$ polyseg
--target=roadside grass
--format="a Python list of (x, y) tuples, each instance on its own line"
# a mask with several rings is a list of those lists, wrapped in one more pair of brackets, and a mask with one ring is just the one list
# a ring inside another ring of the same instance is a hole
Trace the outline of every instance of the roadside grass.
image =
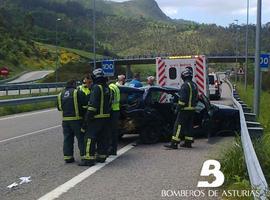
[[(56, 102), (54, 101), (49, 101), (47, 102), (41, 102), (37, 103), (25, 104), (13, 106), (1, 106), (0, 109), (0, 116), (4, 116), (9, 115), (16, 114), (24, 112), (27, 112), (39, 110), (56, 107)], [(49, 95), (55, 95), (57, 94), (62, 90), (58, 89), (60, 90), (48, 93), (40, 93), (32, 94), (16, 95), (4, 96), (0, 96), (0, 100), (11, 99), (16, 99), (20, 98), (33, 97)]]
[[(246, 166), (240, 138), (236, 137), (234, 142), (223, 154), (220, 160), (223, 172), (225, 176), (224, 190), (247, 190), (251, 189), (251, 187)], [(264, 135), (261, 139), (253, 140), (254, 148), (258, 158), (267, 182), (270, 183), (270, 116), (268, 111), (270, 110), (270, 103), (269, 105), (270, 93), (267, 91), (263, 91), (261, 94), (260, 111), (261, 109), (259, 120), (264, 128)], [(252, 86), (248, 85), (247, 91), (244, 90), (244, 85), (237, 83), (237, 90), (241, 98), (247, 105), (252, 106), (253, 98), (253, 90)], [(240, 198), (224, 198), (227, 199), (242, 199)], [(244, 199), (248, 199), (246, 196), (243, 200)]]
[(55, 101), (52, 101), (48, 102), (43, 102), (32, 104), (28, 104), (13, 106), (8, 106), (0, 107), (0, 116), (3, 116), (15, 114), (24, 112), (28, 112), (32, 111), (45, 109), (50, 108), (56, 107), (56, 103)]
[[(228, 191), (229, 190), (250, 190), (252, 189), (250, 184), (247, 170), (243, 151), (241, 141), (239, 136), (238, 136), (234, 139), (233, 143), (222, 152), (222, 156), (220, 160), (221, 166), (221, 170), (223, 173), (225, 177), (225, 181), (222, 190)], [(231, 199), (229, 200), (236, 199), (253, 199), (246, 197), (242, 198), (234, 197), (224, 197), (223, 195), (223, 199)]]
[[(262, 125), (264, 129), (264, 134), (261, 140), (254, 141), (255, 150), (257, 155), (263, 171), (266, 179), (269, 184), (270, 182), (270, 117), (269, 113), (270, 109), (270, 102), (269, 104), (270, 95), (269, 91), (262, 91), (261, 93), (260, 110), (260, 115), (258, 119), (258, 120)], [(253, 88), (249, 85), (246, 92), (244, 89), (244, 85), (238, 84), (237, 89), (241, 98), (245, 103), (251, 107), (253, 102)]]

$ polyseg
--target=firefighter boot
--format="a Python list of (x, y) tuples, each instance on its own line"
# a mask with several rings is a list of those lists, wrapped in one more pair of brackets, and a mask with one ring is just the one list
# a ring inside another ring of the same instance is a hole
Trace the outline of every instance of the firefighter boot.
[(188, 148), (192, 148), (192, 141), (185, 141), (184, 143), (179, 146), (181, 147)]
[(75, 162), (74, 158), (69, 158), (71, 159), (65, 159), (65, 163), (71, 163)]
[(177, 143), (172, 142), (169, 144), (163, 146), (169, 149), (178, 149), (178, 147)]
[(103, 163), (106, 161), (107, 156), (99, 156), (99, 154), (96, 158), (96, 162)]
[(90, 167), (95, 165), (95, 161), (93, 160), (88, 160), (82, 159), (80, 163), (77, 165), (82, 166), (89, 166)]

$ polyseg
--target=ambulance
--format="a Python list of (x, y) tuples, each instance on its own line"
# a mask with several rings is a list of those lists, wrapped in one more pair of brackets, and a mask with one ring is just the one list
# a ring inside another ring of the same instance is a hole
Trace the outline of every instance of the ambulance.
[(180, 88), (183, 83), (183, 81), (181, 78), (181, 74), (183, 70), (187, 67), (192, 67), (193, 71), (193, 81), (197, 84), (198, 88), (198, 92), (203, 94), (208, 97), (209, 97), (208, 70), (206, 63), (206, 57), (203, 55), (199, 55), (197, 56), (178, 56), (165, 58), (157, 57), (156, 60), (156, 76), (157, 84), (160, 86), (165, 87), (169, 87)]

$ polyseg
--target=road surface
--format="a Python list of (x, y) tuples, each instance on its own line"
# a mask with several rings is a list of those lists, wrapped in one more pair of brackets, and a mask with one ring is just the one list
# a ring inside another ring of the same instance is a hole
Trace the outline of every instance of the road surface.
[(18, 78), (12, 81), (8, 82), (9, 83), (16, 83), (29, 82), (41, 79), (45, 77), (49, 74), (55, 72), (52, 70), (46, 70), (42, 71), (35, 71), (24, 74)]
[[(64, 164), (62, 153), (62, 144), (63, 138), (61, 124), (61, 116), (59, 112), (53, 109), (27, 113), (0, 118), (0, 186), (1, 200), (42, 199), (54, 199), (57, 197), (64, 200), (86, 200), (113, 199), (117, 200), (136, 199), (199, 199), (195, 197), (177, 198), (162, 197), (163, 191), (197, 190), (197, 181), (201, 180), (200, 175), (201, 168), (204, 161), (211, 158), (217, 159), (220, 149), (227, 145), (231, 138), (225, 138), (209, 144), (207, 139), (201, 139), (195, 140), (194, 149), (165, 150), (162, 143), (151, 145), (144, 145), (134, 146), (130, 144), (136, 140), (136, 136), (126, 136), (120, 143), (118, 153), (120, 157), (110, 157), (106, 165), (102, 164), (98, 164), (94, 167), (79, 167), (76, 163), (72, 164)], [(31, 182), (20, 185), (12, 189), (6, 187), (15, 182), (20, 183), (19, 177), (28, 177), (31, 176)], [(75, 151), (75, 158), (78, 162), (78, 152), (76, 146)], [(210, 199), (208, 197), (200, 199)]]

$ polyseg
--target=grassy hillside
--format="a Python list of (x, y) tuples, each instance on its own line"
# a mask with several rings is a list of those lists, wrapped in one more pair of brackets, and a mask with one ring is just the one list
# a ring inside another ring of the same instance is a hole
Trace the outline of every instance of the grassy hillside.
[[(239, 46), (240, 54), (244, 54), (245, 34), (245, 26), (239, 26), (237, 27), (232, 25), (226, 28), (212, 24), (200, 24), (193, 22), (181, 20), (172, 20), (165, 15), (160, 9), (154, 0), (133, 0), (120, 3), (102, 0), (97, 0), (96, 25), (96, 49), (98, 54), (108, 57), (127, 56), (167, 54), (182, 55), (192, 54), (231, 55), (235, 55), (235, 46), (236, 30), (239, 29)], [(92, 4), (92, 0), (2, 0), (0, 6), (0, 65), (4, 65), (11, 66), (14, 73), (28, 69), (33, 69), (53, 68), (56, 60), (56, 55), (53, 46), (42, 44), (56, 44), (56, 31), (57, 33), (57, 44), (61, 46), (60, 51), (62, 64), (71, 62), (83, 61), (84, 58), (89, 59), (91, 53), (83, 53), (92, 51), (93, 47)], [(269, 25), (262, 28), (262, 51), (270, 52), (270, 40), (268, 36), (270, 33)], [(250, 34), (249, 52), (254, 53), (254, 35)], [(255, 26), (250, 25), (250, 32), (254, 32)]]

